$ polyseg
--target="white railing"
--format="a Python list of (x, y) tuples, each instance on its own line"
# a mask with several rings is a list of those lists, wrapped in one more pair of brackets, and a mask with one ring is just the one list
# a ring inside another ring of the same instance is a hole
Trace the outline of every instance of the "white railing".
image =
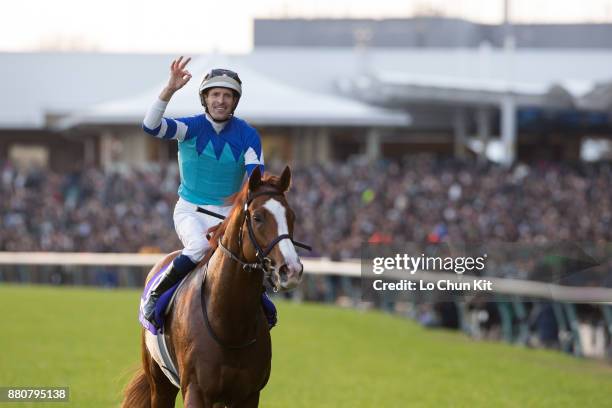
[[(106, 266), (129, 267), (149, 267), (155, 264), (164, 254), (93, 253), (47, 252), (0, 252), (0, 265), (49, 265), (72, 266)], [(552, 299), (559, 301), (578, 303), (604, 303), (612, 303), (612, 289), (596, 287), (573, 287), (532, 281), (484, 277), (492, 282), (492, 291), (499, 293), (535, 298)], [(335, 262), (324, 259), (316, 259), (302, 258), (305, 273), (316, 275), (334, 275), (361, 278), (361, 265), (358, 261), (344, 262)], [(399, 279), (432, 281), (447, 280), (454, 282), (465, 281), (466, 278), (452, 273), (422, 272), (412, 275), (395, 271), (390, 271), (384, 274)]]

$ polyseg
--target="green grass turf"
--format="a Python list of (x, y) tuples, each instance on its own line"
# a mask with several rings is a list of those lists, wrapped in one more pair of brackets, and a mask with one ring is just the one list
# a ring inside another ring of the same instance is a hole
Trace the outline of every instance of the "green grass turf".
[[(456, 332), (426, 330), (407, 320), (375, 312), (364, 313), (320, 305), (279, 302), (280, 325), (273, 330), (273, 366), (271, 380), (261, 396), (261, 407), (604, 407), (612, 405), (612, 367), (598, 362), (581, 360), (556, 352), (526, 349), (498, 343), (475, 342)], [(70, 386), (71, 403), (0, 404), (0, 407), (110, 407), (119, 405), (121, 391), (139, 361), (139, 327), (136, 319), (137, 291), (0, 285), (0, 307), (3, 325), (0, 337), (0, 386)]]

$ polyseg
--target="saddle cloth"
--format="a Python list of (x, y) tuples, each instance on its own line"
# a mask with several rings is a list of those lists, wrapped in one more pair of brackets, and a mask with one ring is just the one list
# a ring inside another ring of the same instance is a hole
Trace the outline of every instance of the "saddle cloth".
[[(156, 305), (155, 318), (158, 324), (162, 329), (158, 331), (155, 326), (146, 320), (143, 315), (139, 311), (139, 320), (145, 329), (145, 344), (151, 356), (156, 362), (168, 379), (175, 387), (180, 388), (180, 379), (176, 363), (172, 358), (166, 341), (166, 337), (163, 331), (166, 316), (172, 308), (178, 289), (183, 283), (188, 281), (188, 277), (193, 273), (193, 271), (163, 294)], [(141, 297), (141, 302), (145, 302), (155, 281), (159, 280), (162, 274), (169, 265), (163, 268), (150, 279), (145, 288)]]
[[(173, 299), (177, 289), (184, 280), (183, 278), (182, 280), (178, 282), (172, 287), (162, 294), (156, 305), (155, 315), (155, 319), (159, 327), (164, 328), (165, 318), (167, 314), (171, 309)], [(164, 272), (170, 264), (164, 267), (153, 276), (146, 285), (141, 296), (141, 304), (143, 304), (148, 298), (154, 283), (160, 280)], [(155, 326), (145, 319), (141, 311), (139, 311), (139, 321), (143, 327), (154, 335), (156, 335), (164, 329), (158, 331)]]

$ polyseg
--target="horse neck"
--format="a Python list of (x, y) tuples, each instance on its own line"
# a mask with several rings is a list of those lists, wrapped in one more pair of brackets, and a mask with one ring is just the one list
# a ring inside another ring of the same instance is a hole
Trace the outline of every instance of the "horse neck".
[[(207, 301), (207, 306), (211, 323), (215, 331), (223, 339), (239, 341), (252, 333), (255, 321), (261, 312), (261, 307), (259, 306), (263, 279), (263, 271), (245, 271), (240, 264), (234, 261), (218, 248), (217, 252), (209, 265), (207, 280), (203, 293), (206, 298), (201, 301)], [(228, 225), (222, 239), (222, 244), (237, 256), (242, 257), (242, 251), (238, 244), (238, 236), (241, 224), (244, 218), (241, 214), (235, 214)]]

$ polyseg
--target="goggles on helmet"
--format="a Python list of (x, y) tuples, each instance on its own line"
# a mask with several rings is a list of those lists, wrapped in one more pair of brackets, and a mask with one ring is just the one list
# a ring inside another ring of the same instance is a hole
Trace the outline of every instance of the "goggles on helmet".
[(199, 88), (199, 93), (201, 94), (209, 89), (217, 87), (227, 88), (237, 92), (239, 97), (242, 95), (242, 82), (236, 72), (225, 69), (213, 69), (206, 74)]

